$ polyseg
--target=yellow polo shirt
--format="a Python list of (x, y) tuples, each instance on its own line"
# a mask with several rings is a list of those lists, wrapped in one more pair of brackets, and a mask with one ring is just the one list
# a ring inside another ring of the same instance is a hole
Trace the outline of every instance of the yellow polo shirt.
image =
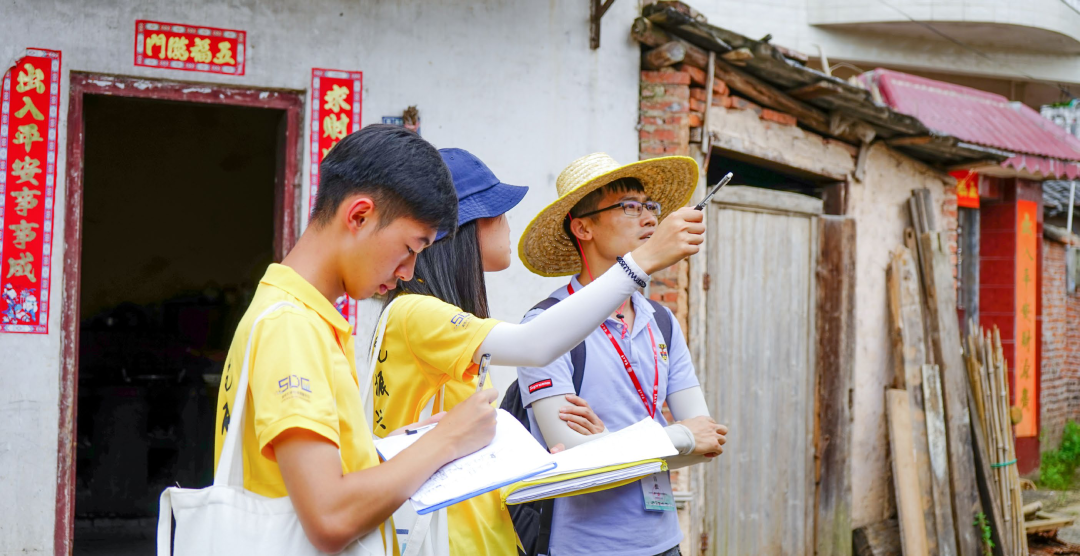
[(343, 474), (373, 467), (380, 463), (365, 416), (358, 386), (351, 326), (320, 292), (292, 269), (281, 264), (271, 264), (260, 282), (250, 305), (238, 326), (226, 360), (219, 391), (215, 436), (215, 461), (219, 461), (227, 428), (237, 416), (231, 414), (244, 355), (253, 322), (265, 310), (276, 303), (286, 301), (296, 306), (280, 308), (261, 320), (254, 331), (249, 370), (249, 387), (244, 415), (243, 446), (244, 487), (266, 497), (284, 497), (287, 493), (275, 456), (272, 441), (286, 429), (301, 428), (318, 434), (336, 445), (340, 451)]
[[(416, 422), (427, 403), (445, 384), (443, 410), (449, 410), (476, 392), (478, 367), (471, 358), (498, 320), (478, 318), (432, 296), (410, 294), (400, 296), (390, 308), (384, 337), (373, 374), (374, 414), (372, 420), (375, 434), (382, 437), (399, 428)], [(447, 510), (451, 554), (461, 556), (479, 554), (516, 554), (517, 539), (509, 513), (502, 505), (498, 490), (450, 506)], [(490, 378), (484, 388), (491, 388)], [(439, 411), (437, 399), (434, 412)]]

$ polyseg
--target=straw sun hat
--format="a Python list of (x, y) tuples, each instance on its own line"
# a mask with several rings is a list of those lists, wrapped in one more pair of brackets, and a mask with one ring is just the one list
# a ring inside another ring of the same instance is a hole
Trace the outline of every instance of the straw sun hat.
[(588, 194), (614, 181), (624, 178), (635, 178), (641, 182), (647, 195), (662, 206), (659, 220), (687, 204), (698, 181), (698, 167), (693, 158), (682, 156), (662, 157), (621, 165), (605, 153), (593, 153), (574, 161), (563, 170), (555, 182), (559, 198), (541, 211), (527, 227), (521, 237), (518, 250), (519, 256), (528, 269), (541, 276), (554, 277), (574, 274), (580, 271), (581, 261), (573, 243), (563, 230), (563, 221), (573, 206)]

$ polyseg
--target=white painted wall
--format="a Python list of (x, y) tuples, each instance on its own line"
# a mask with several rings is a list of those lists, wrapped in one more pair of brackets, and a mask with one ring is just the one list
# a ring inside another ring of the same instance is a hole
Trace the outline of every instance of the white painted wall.
[[(439, 147), (463, 147), (480, 156), (503, 181), (534, 188), (509, 216), (514, 242), (533, 214), (555, 198), (554, 181), (560, 170), (575, 158), (600, 149), (625, 162), (637, 159), (638, 47), (628, 39), (628, 30), (638, 10), (637, 2), (617, 1), (603, 20), (603, 47), (596, 52), (588, 48), (588, 4), (575, 0), (523, 1), (404, 0), (356, 2), (351, 0), (233, 0), (221, 3), (204, 0), (112, 0), (93, 3), (56, 0), (0, 0), (0, 59), (7, 67), (29, 46), (63, 51), (61, 120), (51, 298), (61, 299), (63, 284), (64, 191), (68, 78), (70, 70), (301, 90), (308, 89), (312, 66), (364, 71), (363, 124), (378, 123), (382, 115), (397, 115), (414, 103), (421, 111), (423, 135)], [(56, 458), (61, 338), (60, 305), (53, 305), (48, 336), (0, 334), (0, 501), (0, 553), (51, 554), (56, 483)], [(148, 19), (247, 30), (249, 40), (246, 76), (238, 77), (134, 67), (132, 50), (135, 19)], [(489, 294), (496, 318), (514, 321), (562, 281), (533, 276), (515, 259), (510, 270), (489, 277)], [(496, 373), (495, 383), (505, 385), (511, 377)]]
[[(1080, 6), (1061, 0), (1030, 0), (1020, 3), (1007, 0), (932, 0), (924, 2), (884, 2), (876, 0), (808, 0), (810, 23), (817, 25), (860, 25), (880, 23), (896, 28), (908, 28), (913, 31), (920, 27), (908, 20), (907, 15), (921, 22), (927, 22), (968, 44), (998, 44), (1012, 37), (1026, 36), (1030, 41), (1013, 45), (1029, 50), (1045, 52), (1066, 50), (1075, 54), (1080, 44)], [(923, 27), (921, 33), (929, 32)]]
[[(857, 16), (870, 23), (889, 18), (879, 0), (760, 0), (753, 2), (734, 0), (695, 0), (688, 3), (707, 17), (711, 23), (756, 39), (772, 33), (774, 43), (795, 49), (812, 56), (818, 56), (817, 45), (821, 45), (831, 61), (846, 60), (868, 67), (882, 66), (928, 70), (961, 75), (985, 75), (1026, 81), (1025, 74), (1041, 80), (1070, 83), (1080, 82), (1080, 57), (1027, 41), (1023, 37), (1038, 35), (1066, 41), (1076, 53), (1078, 29), (1061, 29), (1062, 25), (1079, 21), (1073, 9), (1058, 1), (1010, 2), (1006, 0), (928, 0), (924, 2), (887, 1), (915, 18), (925, 17), (932, 22), (952, 17), (964, 22), (989, 22), (995, 25), (979, 27), (981, 34), (961, 37), (967, 44), (975, 43), (988, 59), (912, 25), (902, 32), (908, 35), (866, 28), (832, 28), (810, 24), (846, 22)], [(892, 21), (907, 21), (903, 15), (893, 10)], [(962, 28), (949, 28), (950, 36), (963, 34)], [(1010, 27), (1007, 23), (1038, 26), (1032, 28)]]
[[(849, 215), (856, 219), (856, 325), (852, 443), (852, 523), (857, 527), (882, 520), (894, 505), (889, 501), (890, 485), (889, 451), (884, 403), (884, 390), (892, 381), (894, 370), (885, 277), (891, 253), (903, 244), (903, 234), (910, 221), (907, 210), (907, 202), (913, 190), (925, 188), (930, 190), (934, 207), (940, 207), (944, 199), (945, 185), (942, 175), (878, 143), (869, 153), (864, 180), (851, 180), (848, 199)], [(944, 222), (939, 210), (935, 210), (937, 223)]]

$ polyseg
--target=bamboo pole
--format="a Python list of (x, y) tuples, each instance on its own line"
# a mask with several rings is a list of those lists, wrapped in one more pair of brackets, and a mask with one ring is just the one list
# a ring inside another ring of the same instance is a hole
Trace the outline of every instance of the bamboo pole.
[(991, 465), (993, 486), (989, 485), (992, 499), (991, 503), (1001, 517), (999, 536), (1005, 554), (1027, 556), (1028, 550), (1018, 470), (1015, 463), (1016, 453), (1009, 407), (1008, 363), (1005, 358), (998, 329), (985, 330), (971, 322), (966, 340), (966, 365), (974, 396), (974, 410), (978, 413), (986, 442), (983, 456)]

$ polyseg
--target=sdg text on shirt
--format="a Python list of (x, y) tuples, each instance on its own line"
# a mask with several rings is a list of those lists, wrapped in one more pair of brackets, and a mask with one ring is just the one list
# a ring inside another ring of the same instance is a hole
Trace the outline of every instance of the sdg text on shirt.
[(280, 397), (282, 402), (290, 399), (297, 399), (310, 400), (311, 388), (308, 378), (295, 375), (290, 375), (278, 381)]
[(460, 312), (455, 315), (451, 319), (451, 323), (454, 325), (455, 329), (461, 329), (467, 327), (472, 319), (473, 315), (469, 313), (465, 312)]

